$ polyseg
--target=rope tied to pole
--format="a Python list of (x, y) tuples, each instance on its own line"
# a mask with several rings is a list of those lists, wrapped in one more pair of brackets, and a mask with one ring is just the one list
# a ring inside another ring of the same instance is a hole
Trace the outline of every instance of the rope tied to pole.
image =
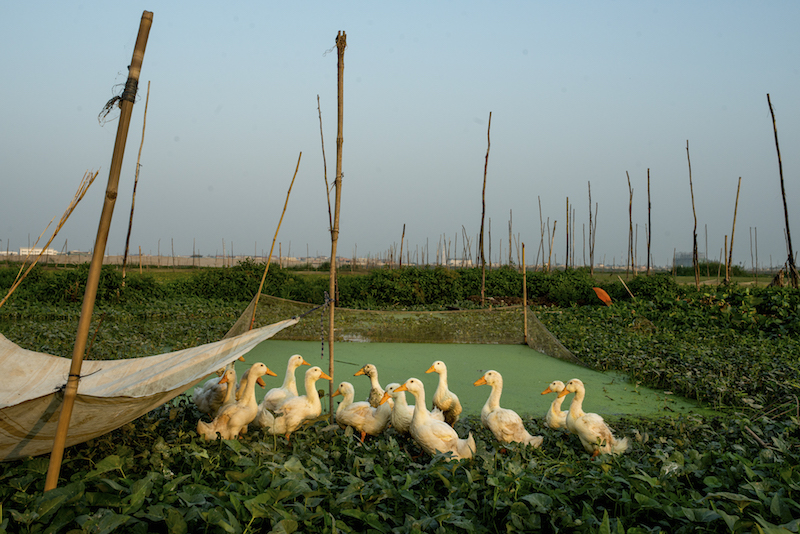
[(107, 117), (115, 107), (121, 107), (122, 101), (128, 101), (134, 104), (138, 90), (138, 80), (130, 76), (126, 81), (125, 85), (121, 93), (111, 98), (104, 106), (98, 116), (98, 122), (102, 125), (104, 125)]

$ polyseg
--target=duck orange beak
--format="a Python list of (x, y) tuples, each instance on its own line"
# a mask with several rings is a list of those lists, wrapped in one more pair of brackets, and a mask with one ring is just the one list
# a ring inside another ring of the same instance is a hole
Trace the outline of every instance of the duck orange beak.
[(303, 361), (302, 360), (301, 365), (306, 365), (310, 366), (310, 362), (309, 364), (304, 358)]
[(488, 384), (487, 383), (485, 377), (485, 376), (474, 382), (474, 386), (479, 386)]
[(365, 375), (363, 367), (362, 369), (361, 369), (353, 375), (356, 376)]
[(548, 388), (540, 393), (543, 395), (548, 394), (553, 392), (553, 389), (552, 391), (548, 385)]
[(561, 398), (569, 394), (570, 393), (566, 388), (559, 393), (557, 397), (560, 398)]
[(394, 390), (396, 391), (394, 392), (408, 391), (408, 390), (405, 384), (403, 384)]
[(240, 361), (244, 362), (246, 361), (244, 357), (245, 356), (241, 356), (237, 359)]
[(260, 387), (265, 388), (266, 385), (264, 381), (261, 377), (258, 377), (256, 380), (257, 383)]
[(381, 405), (385, 403), (391, 396), (388, 392), (385, 392), (382, 398), (379, 402), (379, 405)]
[(425, 372), (428, 373), (435, 372), (435, 370), (433, 365), (431, 365), (429, 369)]
[(335, 397), (339, 395), (343, 395), (338, 388), (337, 389), (331, 396), (331, 398)]
[(220, 380), (219, 379), (218, 384), (221, 384), (228, 383), (228, 375), (226, 374), (224, 374)]
[(265, 375), (272, 376), (274, 377), (277, 376), (275, 372), (274, 372), (268, 368), (267, 367)]
[(323, 372), (322, 374), (321, 372), (320, 378), (322, 378), (331, 381), (334, 379), (328, 375), (327, 374)]

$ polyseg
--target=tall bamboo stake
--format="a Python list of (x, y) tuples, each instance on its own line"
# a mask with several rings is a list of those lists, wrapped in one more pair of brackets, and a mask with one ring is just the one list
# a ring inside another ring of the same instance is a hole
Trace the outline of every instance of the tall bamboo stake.
[(482, 198), (482, 209), (480, 233), (480, 241), (479, 245), (482, 275), (481, 288), (481, 305), (485, 306), (485, 267), (484, 244), (484, 221), (486, 208), (485, 201), (486, 181), (487, 177), (489, 153), (490, 149), (490, 133), (492, 112), (490, 112), (487, 133), (487, 149), (485, 159), (484, 177), (483, 181)]
[(565, 266), (565, 270), (569, 270), (570, 246), (570, 214), (569, 199), (570, 198), (566, 197), (566, 247)]
[(144, 11), (142, 17), (125, 88), (119, 101), (121, 111), (110, 170), (108, 184), (87, 280), (68, 379), (66, 384), (44, 487), (45, 492), (54, 489), (57, 485), (72, 413), (77, 393), (82, 363), (87, 341), (109, 230), (117, 193), (120, 173), (133, 105), (135, 101), (140, 71), (153, 16), (152, 12)]
[(132, 196), (131, 209), (125, 247), (124, 251), (122, 267), (122, 286), (125, 286), (127, 255), (128, 257), (130, 238), (134, 214), (135, 200), (139, 176), (141, 154), (144, 141), (146, 121), (146, 117), (149, 100), (150, 85), (150, 81), (148, 81), (148, 87), (144, 112), (143, 120), (142, 135), (137, 160), (133, 190)]
[(523, 329), (524, 337), (523, 342), (527, 343), (528, 336), (527, 319), (527, 287), (526, 276), (525, 245), (523, 241), (522, 245), (522, 259), (523, 289)]
[(687, 157), (689, 174), (690, 190), (694, 220), (693, 237), (693, 265), (695, 276), (696, 289), (699, 290), (700, 283), (699, 278), (699, 265), (698, 256), (697, 233), (697, 219), (694, 200), (692, 178), (691, 165), (689, 151), (689, 143), (687, 139), (686, 145)]
[(728, 253), (728, 257), (725, 281), (726, 283), (730, 282), (731, 271), (732, 267), (732, 257), (734, 238), (735, 227), (738, 204), (739, 195), (741, 182), (741, 177), (739, 177), (737, 189), (733, 221), (730, 243), (730, 247)]
[(634, 256), (633, 251), (634, 247), (633, 240), (632, 207), (633, 196), (633, 192), (628, 171), (626, 171), (626, 175), (629, 189), (629, 228), (628, 255), (627, 262), (628, 266), (626, 269), (626, 277), (628, 276), (628, 272), (632, 265), (634, 261)]
[(787, 205), (782, 167), (775, 116), (770, 99), (769, 93), (767, 98), (772, 118), (775, 142), (779, 168), (780, 182), (785, 218), (785, 231), (788, 249), (788, 256), (789, 276), (793, 287), (797, 289), (800, 285), (800, 277), (797, 270), (795, 262), (791, 239)]
[(646, 234), (647, 240), (647, 260), (646, 275), (649, 276), (650, 275), (651, 263), (650, 259), (651, 251), (651, 236), (652, 232), (651, 219), (651, 207), (650, 184), (650, 170), (648, 167), (647, 172), (647, 176), (648, 216), (648, 222)]
[(273, 239), (268, 258), (267, 259), (266, 264), (259, 287), (254, 299), (254, 304), (249, 327), (249, 331), (253, 329), (259, 300), (270, 264), (275, 244), (281, 224), (287, 208), (290, 194), (298, 171), (302, 155), (302, 150), (299, 154), (295, 171), (287, 193), (285, 202)]
[[(329, 294), (332, 301), (329, 308), (329, 329), (328, 333), (329, 353), (329, 376), (334, 377), (334, 322), (336, 301), (336, 254), (339, 232), (339, 221), (341, 201), (342, 175), (343, 122), (343, 88), (344, 54), (346, 47), (346, 32), (339, 31), (336, 39), (337, 55), (337, 92), (338, 96), (337, 115), (337, 144), (335, 186), (336, 191), (335, 198), (333, 222), (331, 229), (331, 254), (329, 288)], [(329, 385), (329, 413), (333, 414), (333, 381)]]
[(594, 230), (592, 220), (591, 186), (590, 181), (588, 183), (589, 216), (589, 252), (590, 272), (590, 276), (594, 276), (594, 242), (593, 238), (594, 234)]
[(405, 230), (406, 226), (404, 222), (401, 236), (400, 251), (399, 262), (399, 266), (400, 270), (402, 267), (402, 263), (403, 259), (402, 260), (403, 252), (403, 245), (405, 238)]

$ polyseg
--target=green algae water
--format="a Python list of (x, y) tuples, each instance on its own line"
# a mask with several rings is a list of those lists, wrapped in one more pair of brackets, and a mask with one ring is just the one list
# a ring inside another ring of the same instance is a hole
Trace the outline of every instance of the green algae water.
[[(611, 420), (625, 416), (660, 416), (691, 413), (710, 414), (715, 412), (697, 402), (682, 398), (665, 391), (651, 389), (632, 383), (620, 373), (595, 371), (541, 354), (524, 345), (336, 342), (334, 346), (334, 390), (342, 380), (354, 384), (356, 400), (366, 400), (370, 386), (368, 377), (354, 375), (364, 364), (371, 363), (377, 367), (379, 380), (383, 387), (392, 382), (402, 383), (411, 376), (420, 379), (425, 384), (426, 404), (430, 407), (433, 394), (438, 384), (438, 374), (425, 372), (435, 360), (442, 360), (448, 367), (448, 387), (460, 397), (465, 414), (479, 414), (490, 393), (489, 386), (473, 386), (486, 370), (493, 369), (503, 375), (504, 385), (500, 403), (502, 407), (512, 409), (524, 417), (542, 418), (556, 396), (541, 394), (554, 379), (565, 383), (573, 378), (580, 378), (587, 388), (583, 407), (586, 412), (595, 412)], [(259, 403), (267, 390), (282, 385), (288, 358), (294, 354), (300, 354), (312, 365), (318, 365), (327, 373), (329, 357), (327, 346), (323, 355), (321, 342), (270, 340), (263, 342), (245, 356), (247, 362), (236, 362), (238, 377), (255, 362), (264, 362), (278, 377), (265, 376), (266, 389), (255, 388)], [(303, 374), (308, 367), (302, 366), (295, 372), (299, 393), (304, 394)], [(322, 407), (327, 408), (328, 381), (320, 379), (315, 388), (327, 392)], [(564, 397), (562, 409), (567, 410), (573, 394)], [(409, 403), (413, 405), (413, 398), (408, 396)]]

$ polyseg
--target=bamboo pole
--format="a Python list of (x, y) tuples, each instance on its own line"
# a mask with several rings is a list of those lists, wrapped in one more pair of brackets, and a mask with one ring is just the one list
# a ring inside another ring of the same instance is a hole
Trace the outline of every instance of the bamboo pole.
[(522, 262), (523, 286), (523, 321), (524, 343), (527, 343), (528, 338), (527, 317), (527, 291), (526, 272), (525, 249), (525, 245), (523, 241), (522, 246)]
[(144, 111), (142, 131), (142, 136), (139, 149), (136, 166), (130, 214), (122, 265), (122, 287), (125, 287), (126, 270), (126, 266), (133, 220), (135, 203), (136, 192), (138, 183), (140, 167), (140, 162), (145, 133), (146, 117), (149, 101), (150, 85), (150, 81), (148, 81), (148, 87)]
[(485, 199), (486, 184), (488, 167), (488, 163), (490, 147), (490, 134), (492, 113), (490, 111), (487, 132), (487, 149), (485, 159), (484, 176), (482, 194), (482, 209), (480, 233), (480, 241), (479, 246), (480, 250), (481, 270), (482, 277), (481, 282), (481, 305), (485, 306), (485, 267), (484, 244), (484, 221), (486, 208)]
[(692, 178), (691, 165), (689, 151), (689, 143), (687, 139), (686, 146), (689, 175), (690, 189), (694, 220), (693, 237), (693, 265), (695, 276), (696, 289), (699, 290), (700, 285), (699, 276), (698, 245), (697, 247), (697, 219), (694, 200)]
[(72, 412), (77, 393), (82, 363), (89, 331), (109, 230), (117, 193), (120, 173), (133, 105), (135, 100), (141, 67), (153, 16), (152, 12), (144, 11), (142, 17), (125, 88), (119, 101), (121, 110), (105, 198), (86, 285), (69, 374), (65, 388), (45, 484), (44, 491), (55, 489), (57, 485)]
[(633, 231), (632, 214), (633, 192), (628, 171), (626, 171), (626, 175), (629, 189), (629, 226), (628, 255), (626, 263), (628, 264), (626, 268), (626, 279), (630, 270), (634, 261), (634, 256), (633, 251), (634, 247), (633, 242)]
[(651, 271), (651, 263), (650, 259), (651, 253), (651, 236), (652, 232), (651, 213), (651, 206), (650, 183), (650, 170), (648, 167), (647, 172), (647, 194), (648, 200), (647, 204), (648, 208), (648, 222), (646, 234), (647, 240), (647, 260), (646, 275), (649, 276)]
[(264, 285), (267, 274), (270, 264), (275, 243), (276, 242), (279, 230), (288, 205), (289, 198), (299, 167), (302, 155), (302, 150), (299, 154), (295, 171), (287, 193), (285, 203), (273, 239), (270, 251), (258, 290), (255, 296), (253, 309), (250, 324), (248, 330), (252, 330), (254, 325), (259, 298)]
[(405, 238), (405, 230), (406, 226), (404, 223), (403, 226), (401, 237), (400, 249), (399, 264), (399, 268), (402, 269), (403, 253), (403, 245)]
[(784, 182), (776, 122), (774, 113), (769, 94), (767, 94), (767, 98), (772, 119), (779, 170), (781, 190), (785, 217), (785, 231), (788, 249), (788, 256), (789, 276), (793, 287), (798, 288), (800, 284), (800, 279), (795, 262), (791, 239), (788, 212)]
[(592, 212), (591, 193), (591, 184), (588, 180), (588, 189), (589, 211), (589, 254), (590, 272), (590, 276), (594, 276), (594, 259), (593, 234)]
[[(334, 329), (335, 307), (337, 302), (336, 295), (336, 254), (339, 232), (339, 221), (341, 201), (342, 175), (343, 122), (344, 53), (346, 48), (346, 33), (341, 31), (337, 34), (336, 43), (338, 60), (337, 61), (337, 144), (335, 185), (336, 189), (333, 222), (331, 229), (331, 253), (329, 287), (330, 298), (332, 299), (329, 310), (329, 329), (328, 333), (329, 351), (329, 376), (334, 377)], [(329, 385), (329, 413), (333, 415), (333, 380)]]
[(732, 258), (734, 239), (735, 228), (736, 218), (738, 207), (739, 194), (740, 190), (741, 182), (741, 177), (739, 177), (735, 204), (733, 222), (730, 243), (730, 247), (728, 253), (728, 257), (725, 282), (728, 283), (730, 282), (731, 271), (732, 267)]
[(566, 197), (566, 245), (565, 266), (565, 270), (569, 270), (570, 246), (570, 214), (569, 199), (570, 198)]

